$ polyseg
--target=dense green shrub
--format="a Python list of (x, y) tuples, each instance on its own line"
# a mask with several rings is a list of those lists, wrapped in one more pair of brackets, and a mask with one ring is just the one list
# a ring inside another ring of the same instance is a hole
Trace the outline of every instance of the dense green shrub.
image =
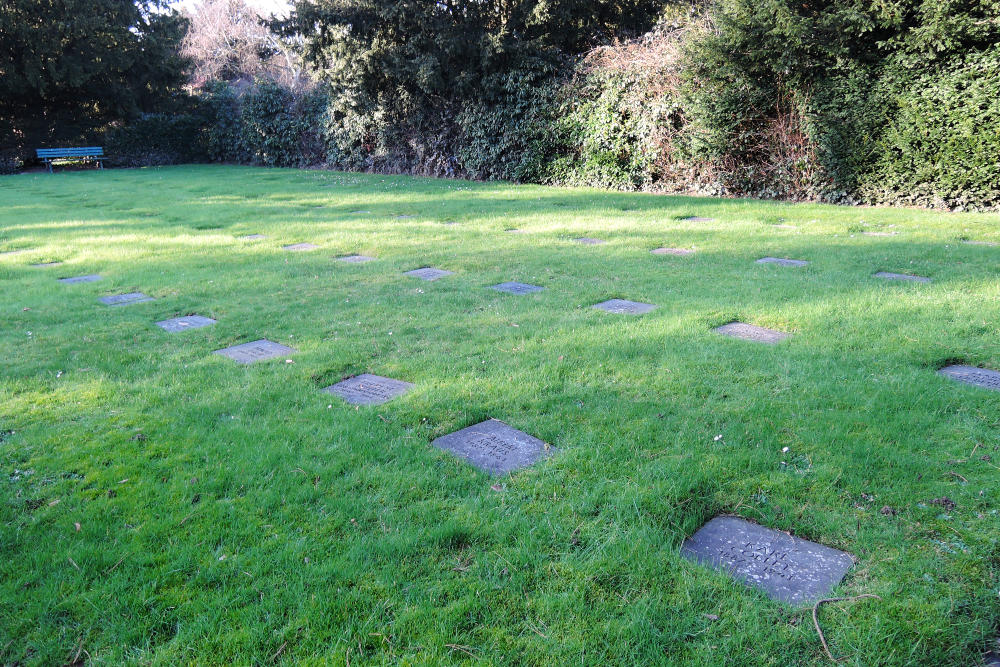
[(326, 95), (318, 90), (296, 93), (271, 81), (259, 81), (242, 91), (222, 82), (213, 84), (206, 93), (205, 104), (210, 121), (206, 140), (206, 150), (213, 160), (224, 162), (286, 167), (315, 165), (323, 162), (325, 156), (323, 122), (329, 104)]
[(1000, 206), (1000, 46), (985, 51), (972, 53), (918, 76), (895, 90), (893, 117), (878, 146), (879, 157), (873, 169), (864, 177), (863, 192), (875, 201), (902, 201), (913, 204), (979, 208)]
[(207, 142), (207, 125), (209, 118), (202, 109), (196, 107), (187, 113), (169, 114), (146, 114), (125, 123), (116, 124), (107, 130), (104, 137), (104, 146), (107, 157), (105, 162), (109, 166), (142, 167), (207, 161), (209, 157)]

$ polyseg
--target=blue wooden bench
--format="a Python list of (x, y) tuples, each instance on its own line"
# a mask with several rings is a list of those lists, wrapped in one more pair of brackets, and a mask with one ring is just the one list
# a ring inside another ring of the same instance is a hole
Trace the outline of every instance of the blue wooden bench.
[(102, 147), (71, 147), (66, 148), (36, 149), (36, 155), (40, 159), (47, 165), (49, 173), (53, 173), (52, 165), (55, 160), (64, 160), (68, 159), (81, 160), (88, 162), (94, 161), (98, 164), (98, 168), (103, 169), (104, 152)]

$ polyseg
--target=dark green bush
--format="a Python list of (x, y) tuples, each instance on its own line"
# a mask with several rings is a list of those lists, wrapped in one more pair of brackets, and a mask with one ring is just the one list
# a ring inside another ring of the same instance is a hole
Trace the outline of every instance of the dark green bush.
[(879, 157), (873, 169), (864, 177), (863, 192), (874, 201), (899, 201), (922, 205), (973, 208), (1000, 207), (1000, 46), (985, 51), (971, 53), (914, 78), (897, 87), (894, 97), (894, 114), (884, 135), (877, 146)]
[(107, 166), (138, 167), (209, 161), (206, 126), (209, 118), (199, 107), (186, 113), (170, 114), (146, 114), (131, 121), (113, 126), (105, 132), (104, 144)]

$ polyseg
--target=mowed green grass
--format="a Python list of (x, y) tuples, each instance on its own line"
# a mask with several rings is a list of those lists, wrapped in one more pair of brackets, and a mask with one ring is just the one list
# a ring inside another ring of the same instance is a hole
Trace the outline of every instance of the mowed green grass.
[[(855, 665), (975, 665), (997, 635), (1000, 616), (1000, 393), (956, 383), (935, 373), (951, 361), (1000, 369), (1000, 248), (963, 240), (1000, 242), (1000, 216), (657, 196), (306, 171), (219, 167), (181, 168), (25, 175), (0, 179), (0, 251), (22, 250), (0, 256), (0, 662), (7, 664), (132, 663), (795, 665), (826, 662), (808, 609), (791, 609), (680, 556), (681, 542), (714, 515), (729, 513), (852, 553), (858, 559), (836, 594), (882, 597), (821, 607), (820, 618), (833, 654)], [(542, 464), (494, 479), (430, 445), (434, 438), (492, 417), (542, 439), (558, 450)], [(365, 371), (413, 382), (414, 391), (381, 407), (354, 408), (319, 389)], [(263, 337), (298, 350), (286, 358), (242, 366), (212, 351)], [(735, 319), (790, 332), (790, 340), (771, 346), (724, 338), (711, 329)], [(216, 318), (216, 326), (168, 335), (153, 322), (190, 313)], [(647, 316), (613, 315), (590, 307), (612, 297), (657, 304)], [(132, 291), (152, 295), (154, 302), (113, 308), (97, 303), (100, 296)], [(524, 297), (498, 293), (487, 286), (513, 280), (542, 285), (546, 291)], [(931, 284), (889, 282), (872, 277), (880, 270), (928, 275)], [(456, 273), (428, 283), (401, 274), (426, 265)], [(754, 263), (765, 255), (809, 260), (803, 269)], [(102, 282), (67, 286), (56, 278), (100, 272)], [(687, 258), (651, 255), (660, 246), (695, 248)], [(379, 258), (363, 265), (334, 261), (354, 252)], [(281, 246), (311, 242), (320, 248), (293, 254)], [(581, 235), (605, 239), (603, 246), (579, 245)]]

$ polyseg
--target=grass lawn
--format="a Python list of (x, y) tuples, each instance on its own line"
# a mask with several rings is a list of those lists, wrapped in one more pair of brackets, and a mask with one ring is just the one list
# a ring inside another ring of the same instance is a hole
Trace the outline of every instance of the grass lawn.
[[(0, 664), (153, 663), (791, 665), (827, 663), (807, 607), (790, 608), (680, 555), (683, 540), (717, 514), (733, 514), (851, 553), (857, 561), (835, 594), (882, 597), (822, 606), (818, 614), (832, 654), (856, 665), (975, 665), (997, 635), (1000, 618), (1000, 393), (960, 384), (935, 372), (950, 362), (1000, 369), (1000, 248), (962, 241), (1000, 242), (1000, 216), (642, 195), (455, 181), (218, 166), (25, 175), (0, 179), (0, 253), (0, 287)], [(492, 477), (429, 444), (435, 438), (493, 417), (551, 444), (550, 458), (508, 476)], [(410, 393), (378, 407), (354, 407), (320, 389), (361, 372), (413, 382)], [(277, 359), (243, 366), (212, 351), (264, 337), (297, 350)], [(724, 337), (711, 330), (735, 319), (793, 334), (774, 346)], [(215, 318), (214, 326), (168, 334), (153, 323), (189, 313)], [(657, 305), (648, 315), (614, 315), (590, 307), (613, 297)], [(109, 308), (98, 297), (142, 291), (155, 301)], [(487, 288), (508, 280), (540, 285), (545, 291), (515, 296)], [(455, 272), (432, 283), (402, 274), (427, 265)], [(764, 255), (808, 260), (804, 268), (754, 262)], [(930, 277), (931, 283), (882, 280), (879, 270)], [(97, 273), (99, 282), (65, 285), (56, 279)], [(660, 246), (696, 249), (688, 256), (650, 254)], [(378, 258), (365, 264), (335, 261), (354, 252)], [(319, 246), (301, 253), (281, 250), (297, 242)]]

